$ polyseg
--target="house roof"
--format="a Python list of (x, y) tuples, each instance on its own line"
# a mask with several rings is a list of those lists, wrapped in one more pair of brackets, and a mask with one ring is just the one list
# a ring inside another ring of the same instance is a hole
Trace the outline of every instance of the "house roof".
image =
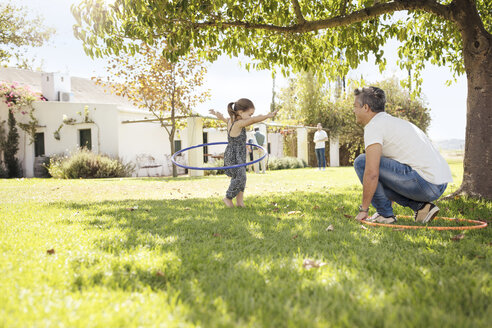
[[(115, 104), (122, 109), (130, 109), (145, 112), (147, 111), (140, 110), (129, 101), (123, 97), (114, 95), (109, 92), (105, 92), (104, 87), (98, 85), (90, 79), (77, 77), (71, 77), (71, 92), (73, 95), (71, 102), (80, 103)], [(34, 91), (42, 93), (41, 85), (42, 75), (43, 72), (37, 71), (33, 71), (21, 69), (4, 67), (0, 67), (0, 81), (17, 82), (22, 85), (29, 86)]]

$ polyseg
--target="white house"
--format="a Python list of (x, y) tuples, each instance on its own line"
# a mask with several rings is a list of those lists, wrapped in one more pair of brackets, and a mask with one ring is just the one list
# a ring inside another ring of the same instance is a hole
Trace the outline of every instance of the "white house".
[[(151, 113), (137, 108), (124, 98), (109, 93), (89, 79), (72, 77), (62, 73), (46, 73), (10, 68), (0, 68), (0, 81), (17, 82), (22, 85), (28, 85), (32, 90), (40, 92), (49, 100), (33, 102), (34, 115), (38, 121), (37, 131), (35, 141), (31, 143), (28, 135), (19, 129), (20, 141), (18, 155), (25, 177), (34, 177), (36, 158), (70, 153), (82, 146), (90, 148), (93, 152), (121, 158), (125, 162), (133, 162), (137, 165), (136, 176), (160, 176), (172, 174), (170, 142), (166, 130), (157, 122), (148, 122), (153, 118)], [(202, 129), (201, 118), (188, 118), (188, 127), (177, 133), (174, 141), (177, 149), (208, 142), (227, 141), (226, 130)], [(219, 154), (224, 151), (226, 145), (217, 145), (207, 149), (199, 148), (194, 151), (183, 153), (179, 160), (190, 165), (204, 165), (203, 149), (209, 154)], [(281, 157), (283, 145), (281, 135), (268, 133), (269, 149), (271, 154)], [(3, 101), (0, 105), (0, 122), (5, 128), (8, 115), (7, 105)], [(17, 121), (27, 123), (28, 117), (16, 113)], [(192, 171), (192, 175), (200, 175), (202, 171)], [(183, 174), (185, 170), (178, 167), (178, 173)], [(260, 124), (260, 128), (266, 133), (266, 127)]]

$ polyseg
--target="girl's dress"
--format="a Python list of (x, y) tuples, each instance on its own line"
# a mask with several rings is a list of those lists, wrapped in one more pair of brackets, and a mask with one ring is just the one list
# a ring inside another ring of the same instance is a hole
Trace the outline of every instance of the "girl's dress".
[[(243, 127), (240, 133), (237, 137), (231, 137), (230, 132), (235, 122), (233, 122), (228, 132), (228, 144), (225, 150), (224, 157), (224, 165), (227, 166), (246, 163), (246, 129)], [(246, 181), (246, 166), (235, 168), (225, 170), (226, 175), (232, 178), (230, 185), (226, 193), (226, 197), (229, 199), (235, 198), (240, 191), (244, 192)]]

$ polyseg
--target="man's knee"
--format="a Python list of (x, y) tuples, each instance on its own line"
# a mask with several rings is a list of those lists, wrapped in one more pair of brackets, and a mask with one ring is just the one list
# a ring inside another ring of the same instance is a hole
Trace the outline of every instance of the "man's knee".
[(364, 170), (365, 166), (366, 156), (365, 154), (360, 154), (354, 161), (354, 168), (357, 170)]

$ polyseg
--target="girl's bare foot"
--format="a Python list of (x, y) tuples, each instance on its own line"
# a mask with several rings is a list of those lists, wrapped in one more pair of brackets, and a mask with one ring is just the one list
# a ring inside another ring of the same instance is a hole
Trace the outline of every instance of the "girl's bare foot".
[(223, 200), (223, 201), (227, 207), (231, 208), (235, 206), (234, 205), (231, 199), (228, 199), (226, 196)]
[(245, 207), (244, 202), (244, 192), (239, 192), (236, 198), (236, 205), (239, 207), (243, 207), (243, 208)]

